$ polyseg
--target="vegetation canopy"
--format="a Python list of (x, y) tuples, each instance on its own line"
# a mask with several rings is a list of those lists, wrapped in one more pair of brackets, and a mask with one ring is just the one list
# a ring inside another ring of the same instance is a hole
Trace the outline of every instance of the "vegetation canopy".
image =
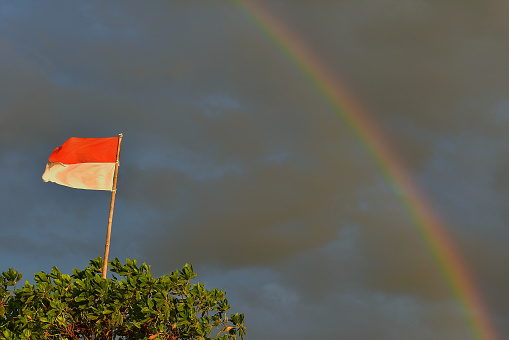
[(243, 314), (226, 314), (230, 307), (223, 291), (216, 289), (206, 290), (202, 283), (193, 284), (189, 281), (196, 277), (191, 265), (186, 264), (182, 269), (157, 278), (152, 277), (149, 266), (144, 263), (139, 267), (135, 260), (127, 259), (125, 266), (117, 259), (109, 263), (113, 278), (101, 278), (103, 261), (101, 257), (90, 261), (90, 265), (83, 270), (73, 269), (73, 275), (62, 274), (55, 266), (50, 273), (41, 272), (34, 274), (35, 284), (31, 285), (28, 281), (20, 288), (16, 288), (23, 275), (11, 268), (0, 276), (0, 340), (54, 339), (85, 339), (90, 340), (123, 339), (175, 340), (180, 339), (243, 339), (245, 331)]

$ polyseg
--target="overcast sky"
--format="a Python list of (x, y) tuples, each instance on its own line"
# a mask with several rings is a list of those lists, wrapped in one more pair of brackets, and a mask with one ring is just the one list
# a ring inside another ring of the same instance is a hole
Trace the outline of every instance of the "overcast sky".
[[(110, 257), (131, 258), (150, 264), (158, 276), (179, 269), (186, 263), (193, 264), (202, 283), (225, 290), (235, 312), (246, 313), (247, 339), (364, 339), (461, 340), (478, 339), (461, 299), (456, 296), (405, 204), (404, 197), (365, 148), (365, 143), (341, 120), (341, 114), (271, 35), (276, 33), (256, 21), (256, 13), (241, 3), (215, 0), (169, 1), (144, 2), (64, 1), (2, 1), (0, 9), (0, 271), (13, 267), (31, 281), (35, 272), (56, 266), (66, 273), (86, 266), (89, 260), (103, 255), (110, 198), (109, 192), (78, 190), (44, 182), (40, 179), (51, 151), (71, 137), (112, 137), (124, 132), (112, 235)], [(439, 217), (486, 308), (486, 316), (501, 340), (509, 338), (509, 212), (509, 2), (505, 0), (270, 0), (256, 2), (315, 56), (318, 64), (357, 99), (367, 119), (377, 127)]]

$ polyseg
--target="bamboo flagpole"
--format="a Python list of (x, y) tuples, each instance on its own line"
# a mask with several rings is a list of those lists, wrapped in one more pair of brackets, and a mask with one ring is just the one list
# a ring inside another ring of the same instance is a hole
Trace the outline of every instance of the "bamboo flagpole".
[(112, 192), (110, 207), (108, 224), (107, 231), (105, 247), (104, 260), (102, 272), (102, 278), (106, 278), (110, 243), (111, 231), (113, 214), (116, 192), (117, 179), (119, 163), (119, 158), (123, 133), (119, 134), (115, 168), (114, 175), (113, 179)]

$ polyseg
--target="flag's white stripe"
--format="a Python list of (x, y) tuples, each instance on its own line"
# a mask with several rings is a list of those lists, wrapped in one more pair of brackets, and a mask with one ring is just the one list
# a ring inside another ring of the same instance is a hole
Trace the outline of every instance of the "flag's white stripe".
[(115, 163), (85, 163), (71, 164), (53, 163), (49, 162), (42, 177), (45, 182), (50, 181), (62, 185), (80, 189), (101, 190), (107, 190), (111, 191), (113, 186), (113, 178), (115, 166)]

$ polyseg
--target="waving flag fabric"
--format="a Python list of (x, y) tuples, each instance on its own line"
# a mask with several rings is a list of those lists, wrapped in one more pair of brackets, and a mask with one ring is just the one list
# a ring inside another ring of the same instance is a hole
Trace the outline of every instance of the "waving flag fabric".
[(42, 177), (45, 182), (50, 181), (62, 185), (80, 189), (99, 190), (112, 190), (115, 167), (117, 159), (117, 150), (119, 137), (103, 138), (80, 138), (72, 137), (61, 146), (55, 149), (50, 156), (44, 173)]

